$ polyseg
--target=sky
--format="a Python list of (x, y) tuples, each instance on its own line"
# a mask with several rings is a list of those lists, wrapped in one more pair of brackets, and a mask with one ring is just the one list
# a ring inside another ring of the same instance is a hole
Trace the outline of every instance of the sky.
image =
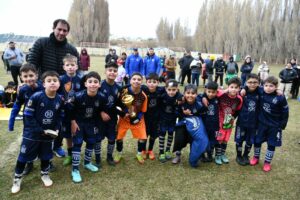
[[(114, 37), (126, 37), (135, 38), (139, 37), (144, 38), (155, 38), (156, 36), (155, 31), (161, 17), (167, 18), (171, 22), (173, 22), (179, 18), (183, 23), (187, 23), (191, 29), (191, 34), (193, 34), (196, 24), (202, 0), (108, 0), (109, 4), (110, 22), (110, 34)], [(54, 20), (60, 18), (67, 19), (73, 0), (0, 0), (0, 20), (1, 18), (0, 34), (5, 33), (10, 33), (35, 36), (48, 36), (52, 31), (52, 24)]]

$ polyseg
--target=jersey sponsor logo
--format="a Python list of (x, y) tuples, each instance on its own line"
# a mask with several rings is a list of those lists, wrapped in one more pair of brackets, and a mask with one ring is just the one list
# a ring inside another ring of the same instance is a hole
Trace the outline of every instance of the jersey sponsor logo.
[(267, 113), (271, 113), (271, 109), (270, 104), (266, 103), (263, 104), (263, 108)]
[(248, 111), (251, 112), (255, 111), (256, 107), (256, 105), (255, 101), (250, 100), (248, 106)]
[(85, 117), (88, 118), (92, 117), (93, 113), (93, 108), (86, 108), (86, 110)]

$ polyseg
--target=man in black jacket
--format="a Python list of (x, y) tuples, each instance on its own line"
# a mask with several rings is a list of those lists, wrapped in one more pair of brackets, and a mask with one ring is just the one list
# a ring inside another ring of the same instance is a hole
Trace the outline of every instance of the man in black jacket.
[(184, 81), (186, 76), (187, 76), (187, 81), (190, 85), (191, 81), (191, 70), (190, 65), (194, 58), (191, 56), (191, 52), (189, 49), (186, 53), (186, 55), (178, 62), (181, 67), (182, 71), (181, 85), (183, 86)]
[(38, 70), (40, 75), (46, 71), (53, 70), (57, 72), (61, 75), (65, 73), (63, 69), (63, 58), (66, 54), (70, 54), (75, 56), (79, 59), (79, 55), (76, 48), (70, 44), (68, 42), (66, 37), (70, 31), (70, 27), (69, 23), (65, 20), (61, 19), (56, 19), (53, 24), (53, 32), (47, 37), (40, 38), (35, 42), (33, 46), (30, 50), (28, 57), (28, 62), (34, 64)]
[(224, 61), (222, 56), (221, 56), (219, 57), (218, 57), (214, 64), (214, 67), (213, 67), (215, 70), (215, 80), (213, 80), (217, 83), (218, 82), (218, 78), (220, 78), (220, 85), (222, 89), (223, 87), (223, 80), (224, 70), (226, 65), (225, 61)]

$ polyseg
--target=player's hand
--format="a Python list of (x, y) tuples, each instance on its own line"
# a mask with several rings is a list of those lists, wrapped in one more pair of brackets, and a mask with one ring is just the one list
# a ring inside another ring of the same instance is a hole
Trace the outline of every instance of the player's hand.
[(184, 110), (183, 108), (183, 113), (186, 115), (192, 115), (190, 110), (188, 109)]
[(244, 89), (242, 89), (240, 93), (240, 94), (243, 98), (246, 94), (246, 90)]
[(103, 121), (106, 122), (112, 119), (110, 117), (107, 113), (105, 113), (103, 110), (100, 114)]
[(202, 100), (203, 105), (206, 107), (208, 107), (209, 103), (206, 97), (203, 97)]
[(71, 132), (72, 136), (75, 136), (77, 131), (80, 131), (80, 129), (78, 125), (75, 120), (72, 120), (71, 123)]
[(276, 89), (276, 92), (277, 96), (282, 96), (283, 95), (283, 91), (280, 89)]

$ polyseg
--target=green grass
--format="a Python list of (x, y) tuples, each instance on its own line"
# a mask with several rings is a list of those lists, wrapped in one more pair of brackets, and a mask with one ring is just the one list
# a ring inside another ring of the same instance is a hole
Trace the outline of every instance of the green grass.
[[(35, 167), (33, 173), (23, 179), (21, 193), (11, 196), (10, 191), (15, 164), (18, 153), (22, 127), (21, 121), (16, 122), (14, 133), (7, 133), (7, 121), (0, 121), (0, 199), (113, 199), (299, 199), (300, 177), (300, 157), (299, 132), (300, 126), (299, 122), (300, 118), (298, 112), (300, 108), (300, 102), (293, 100), (289, 100), (290, 110), (290, 119), (287, 127), (283, 135), (283, 146), (277, 149), (272, 164), (272, 171), (266, 174), (262, 170), (262, 161), (258, 166), (252, 167), (248, 166), (242, 167), (235, 163), (235, 147), (232, 135), (228, 147), (228, 154), (231, 162), (227, 165), (218, 166), (213, 163), (203, 164), (197, 169), (193, 169), (187, 164), (189, 150), (187, 147), (183, 152), (183, 159), (181, 164), (174, 166), (169, 162), (162, 164), (157, 161), (147, 160), (144, 165), (139, 165), (134, 157), (136, 149), (136, 141), (131, 138), (130, 134), (126, 137), (124, 149), (124, 160), (115, 167), (108, 166), (105, 161), (106, 149), (106, 142), (102, 145), (103, 165), (101, 172), (93, 174), (88, 172), (81, 167), (83, 181), (80, 185), (72, 183), (70, 175), (71, 168), (62, 166), (63, 159), (55, 158), (54, 163), (58, 170), (50, 175), (55, 184), (50, 188), (44, 188), (40, 179), (39, 170), (39, 162), (35, 162)], [(98, 71), (104, 77), (103, 58), (92, 57), (92, 70)], [(2, 65), (0, 65), (0, 84), (4, 86), (11, 77), (5, 74)], [(271, 73), (277, 75), (282, 66), (271, 66)], [(265, 152), (265, 144), (261, 154), (263, 159)], [(158, 153), (158, 146), (156, 141), (155, 152)]]

